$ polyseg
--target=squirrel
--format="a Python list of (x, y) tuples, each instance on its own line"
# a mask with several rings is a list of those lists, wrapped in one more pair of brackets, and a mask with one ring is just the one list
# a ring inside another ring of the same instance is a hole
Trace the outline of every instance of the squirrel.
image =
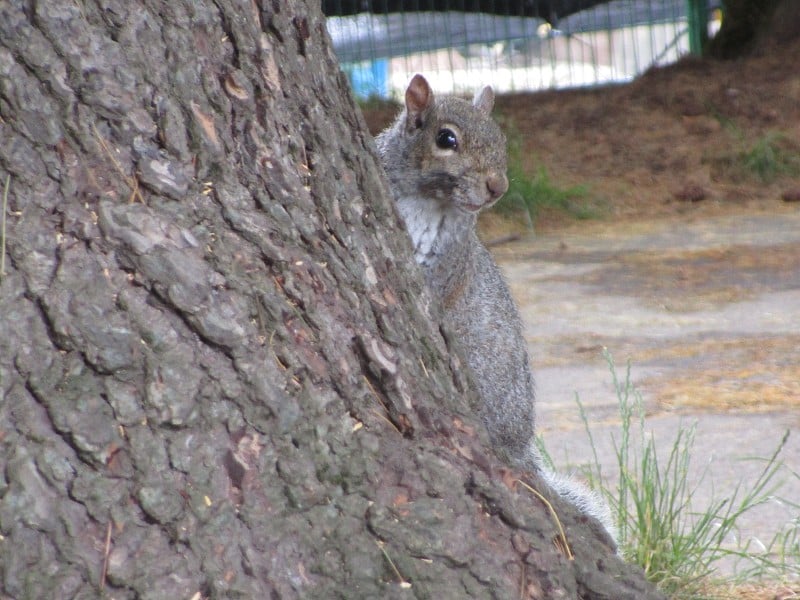
[(461, 345), (479, 397), (481, 416), (495, 451), (510, 465), (540, 473), (546, 483), (583, 513), (597, 518), (616, 545), (614, 525), (609, 509), (600, 496), (574, 480), (545, 468), (535, 440), (535, 405), (534, 384), (520, 314), (497, 264), (476, 234), (477, 213), (493, 205), (508, 190), (506, 138), (490, 115), (494, 104), (494, 92), (488, 85), (475, 93), (472, 103), (454, 96), (435, 97), (426, 79), (417, 73), (405, 91), (405, 107), (394, 122), (375, 139), (395, 202), (412, 242), (416, 261), (423, 269), (427, 286), (441, 307), (444, 320)]

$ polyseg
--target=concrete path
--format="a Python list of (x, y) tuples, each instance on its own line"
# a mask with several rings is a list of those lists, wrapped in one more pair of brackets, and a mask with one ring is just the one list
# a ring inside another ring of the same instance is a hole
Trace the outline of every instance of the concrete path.
[(602, 354), (605, 347), (614, 356), (620, 380), (625, 378), (626, 364), (630, 361), (632, 382), (641, 392), (647, 414), (646, 427), (666, 456), (680, 427), (697, 424), (691, 471), (699, 486), (695, 509), (732, 495), (740, 482), (745, 490), (758, 476), (765, 464), (753, 458), (769, 458), (788, 429), (790, 436), (781, 456), (788, 469), (781, 476), (786, 483), (767, 504), (743, 517), (740, 539), (766, 543), (800, 515), (800, 509), (788, 502), (800, 503), (800, 211), (774, 215), (754, 214), (710, 218), (695, 222), (685, 219), (613, 226), (594, 224), (579, 233), (543, 235), (493, 249), (520, 304), (537, 382), (537, 425), (559, 469), (568, 470), (591, 460), (591, 451), (575, 401), (576, 392), (587, 411), (605, 473), (611, 474), (616, 466), (612, 438), (620, 440), (619, 417), (611, 374)]

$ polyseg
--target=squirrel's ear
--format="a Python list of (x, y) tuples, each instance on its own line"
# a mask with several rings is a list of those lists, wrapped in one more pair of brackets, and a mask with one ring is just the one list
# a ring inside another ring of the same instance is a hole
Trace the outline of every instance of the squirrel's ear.
[(491, 113), (494, 103), (494, 93), (491, 86), (486, 86), (475, 93), (473, 100), (473, 105), (484, 113), (489, 114)]
[(421, 127), (423, 123), (425, 114), (432, 105), (434, 99), (432, 91), (426, 79), (421, 74), (416, 74), (410, 82), (405, 94), (405, 102), (407, 113), (407, 126), (409, 130)]

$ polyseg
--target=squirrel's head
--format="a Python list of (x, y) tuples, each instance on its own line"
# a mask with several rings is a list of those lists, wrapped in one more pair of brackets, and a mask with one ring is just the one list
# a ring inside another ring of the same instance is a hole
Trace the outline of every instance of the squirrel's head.
[(490, 115), (494, 102), (494, 94), (491, 87), (487, 86), (476, 92), (472, 102), (449, 96), (435, 99), (429, 84), (424, 77), (418, 74), (411, 81), (405, 93), (405, 109), (397, 124), (402, 130), (394, 133), (404, 140), (399, 149), (404, 154), (398, 158), (407, 170), (416, 174), (415, 189), (425, 197), (435, 198), (465, 212), (474, 213), (495, 203), (508, 189), (506, 170), (507, 153), (505, 136)]

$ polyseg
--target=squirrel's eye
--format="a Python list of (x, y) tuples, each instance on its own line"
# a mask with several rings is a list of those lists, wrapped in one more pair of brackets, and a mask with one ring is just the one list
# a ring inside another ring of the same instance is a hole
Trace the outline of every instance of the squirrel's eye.
[(437, 134), (436, 141), (437, 146), (442, 149), (450, 149), (455, 150), (458, 145), (457, 135), (451, 130), (443, 127)]

